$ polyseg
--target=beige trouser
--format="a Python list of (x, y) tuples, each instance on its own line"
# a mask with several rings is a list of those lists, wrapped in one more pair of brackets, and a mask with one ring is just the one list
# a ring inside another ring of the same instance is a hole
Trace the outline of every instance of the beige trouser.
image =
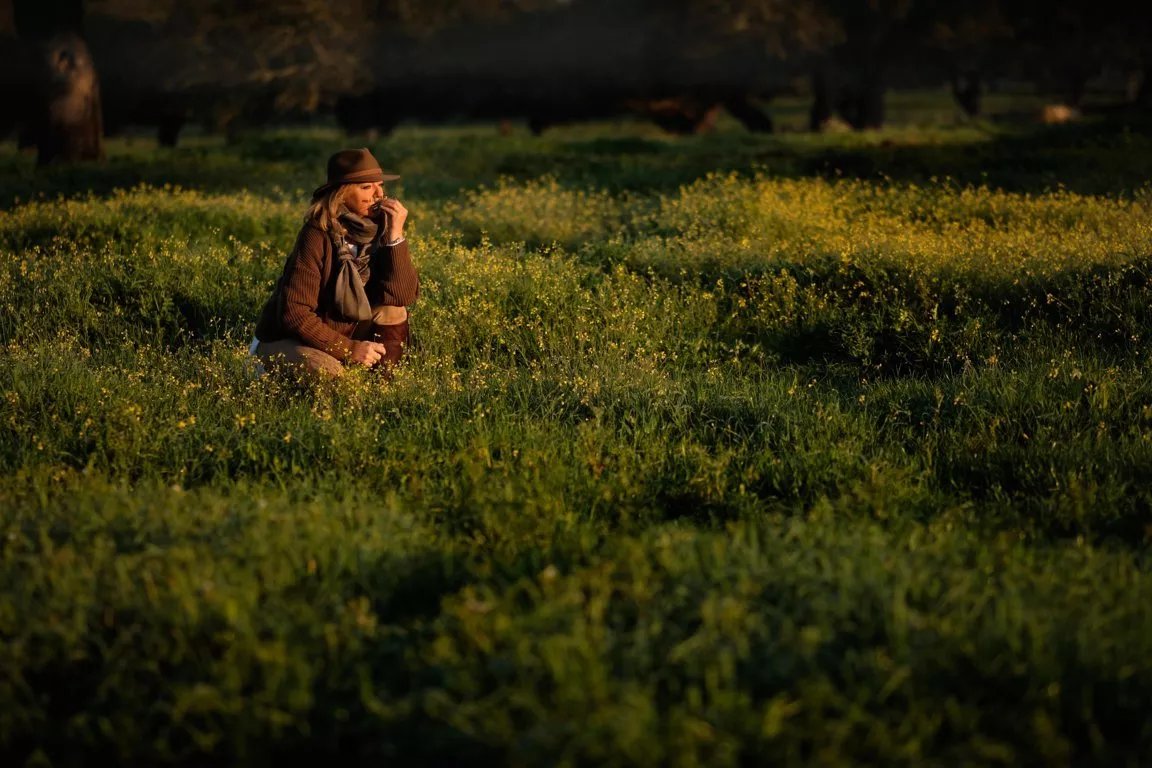
[[(304, 345), (298, 339), (290, 338), (271, 342), (260, 341), (253, 351), (269, 371), (291, 371), (324, 377), (338, 377), (344, 374), (344, 364), (335, 357), (315, 348)], [(389, 306), (375, 307), (371, 322), (365, 321), (358, 326), (351, 337), (355, 340), (370, 339), (373, 332), (381, 330), (376, 326), (399, 326), (406, 323), (408, 315), (405, 307)]]

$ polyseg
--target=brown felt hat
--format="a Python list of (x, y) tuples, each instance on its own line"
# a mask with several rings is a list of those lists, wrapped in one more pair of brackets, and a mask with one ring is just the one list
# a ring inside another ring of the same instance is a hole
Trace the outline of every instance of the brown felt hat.
[(381, 182), (399, 179), (398, 175), (384, 173), (376, 159), (367, 148), (341, 150), (330, 157), (327, 164), (327, 182), (313, 192), (312, 199), (316, 200), (334, 187), (344, 184), (371, 182)]

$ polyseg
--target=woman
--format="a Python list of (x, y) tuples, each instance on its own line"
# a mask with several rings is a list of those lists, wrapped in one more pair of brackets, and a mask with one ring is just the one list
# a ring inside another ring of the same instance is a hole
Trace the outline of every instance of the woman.
[(407, 306), (417, 300), (419, 281), (402, 231), (408, 212), (398, 200), (385, 197), (383, 183), (400, 177), (385, 173), (367, 148), (338, 151), (328, 161), (326, 183), (315, 190), (301, 231), (274, 290), (259, 318), (252, 350), (269, 368), (288, 366), (323, 375), (340, 376), (347, 365), (392, 367), (401, 359), (409, 334)]

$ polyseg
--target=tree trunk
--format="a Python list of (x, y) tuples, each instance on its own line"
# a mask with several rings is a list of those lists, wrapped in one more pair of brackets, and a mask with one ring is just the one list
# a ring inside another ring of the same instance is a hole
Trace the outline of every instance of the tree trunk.
[(975, 70), (969, 70), (962, 72), (955, 72), (952, 77), (951, 85), (953, 95), (957, 103), (969, 117), (977, 117), (981, 114), (983, 90), (982, 85), (982, 79), (979, 72)]
[(842, 90), (837, 101), (837, 110), (844, 121), (857, 131), (882, 128), (885, 121), (885, 85), (882, 78), (873, 73), (864, 73), (859, 80), (850, 87)]
[(1152, 48), (1144, 50), (1141, 57), (1142, 69), (1140, 77), (1140, 82), (1135, 95), (1135, 101), (1136, 105), (1145, 109), (1152, 110)]
[(186, 114), (178, 111), (170, 111), (161, 113), (157, 136), (159, 145), (164, 147), (173, 148), (177, 146), (180, 133), (186, 121)]
[(851, 75), (851, 86), (838, 102), (837, 107), (845, 121), (856, 131), (882, 128), (886, 118), (885, 100), (887, 85), (887, 72), (896, 43), (899, 22), (880, 13), (874, 6), (857, 30), (847, 30), (849, 36), (842, 45), (838, 63)]
[(858, 129), (878, 129), (883, 127), (886, 118), (885, 99), (886, 87), (882, 75), (876, 71), (868, 71), (863, 78), (859, 86), (858, 97), (857, 122), (852, 125)]
[(819, 68), (813, 71), (812, 80), (813, 101), (809, 114), (809, 129), (814, 132), (820, 131), (833, 116), (833, 107), (832, 88), (829, 74), (825, 68)]
[(65, 33), (49, 39), (35, 48), (40, 71), (38, 80), (33, 129), (38, 151), (38, 166), (57, 162), (72, 162), (103, 159), (103, 134), (99, 86), (94, 66), (85, 41), (74, 33)]
[(103, 132), (99, 83), (95, 66), (82, 33), (83, 6), (81, 0), (15, 0), (13, 7), (15, 24), (30, 60), (33, 94), (28, 120), (38, 152), (37, 165), (103, 159)]

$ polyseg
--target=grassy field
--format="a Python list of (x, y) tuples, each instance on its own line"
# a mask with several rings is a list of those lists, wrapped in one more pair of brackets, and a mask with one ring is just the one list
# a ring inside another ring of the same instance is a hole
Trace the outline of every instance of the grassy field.
[(365, 372), (313, 387), (255, 375), (245, 347), (329, 152), (358, 141), (321, 129), (270, 132), (227, 145), (206, 136), (165, 152), (144, 141), (114, 140), (106, 165), (41, 173), (10, 144), (0, 146), (0, 757), (2, 765), (320, 763), (530, 765), (1146, 765), (1152, 762), (1152, 404), (1152, 133), (1092, 123), (1042, 132), (984, 124), (836, 136), (720, 134), (676, 139), (627, 123), (498, 136), (491, 127), (405, 128), (372, 146), (387, 166), (398, 168), (423, 289), (412, 316), (418, 348), (391, 384)]

